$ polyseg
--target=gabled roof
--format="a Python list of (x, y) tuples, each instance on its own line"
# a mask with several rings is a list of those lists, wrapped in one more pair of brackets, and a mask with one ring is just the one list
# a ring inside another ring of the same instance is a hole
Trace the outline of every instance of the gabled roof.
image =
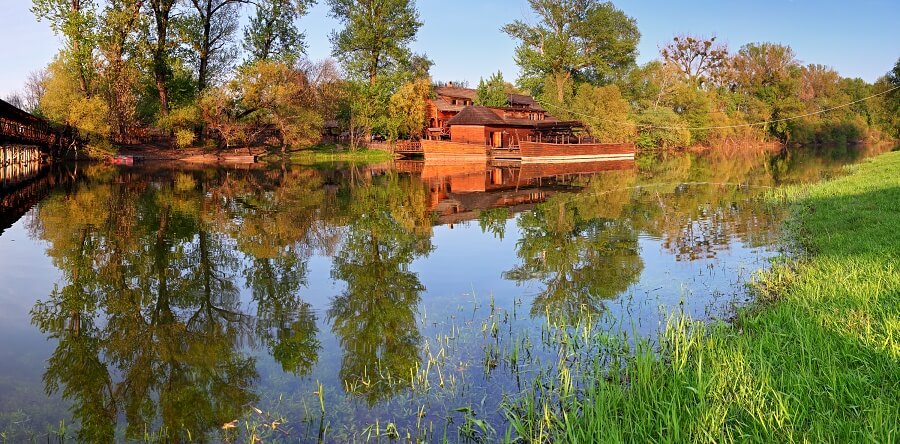
[(534, 110), (543, 110), (543, 108), (535, 101), (533, 97), (527, 95), (517, 94), (507, 94), (509, 105), (524, 105), (529, 107)]
[(458, 98), (462, 98), (475, 101), (476, 95), (476, 90), (468, 88), (464, 88), (448, 86), (443, 86), (441, 87), (435, 87), (434, 91), (438, 96), (442, 96)]
[(444, 99), (439, 97), (431, 100), (438, 111), (445, 112), (457, 112), (462, 111), (465, 107), (465, 105), (453, 105), (448, 102)]
[(505, 120), (491, 109), (483, 106), (467, 106), (455, 116), (446, 122), (447, 125), (501, 125), (505, 124)]
[[(439, 98), (435, 100), (442, 100), (441, 97), (457, 98), (470, 100), (474, 102), (477, 96), (477, 91), (474, 89), (449, 86), (434, 87), (434, 92)], [(525, 106), (534, 111), (544, 111), (544, 109), (536, 102), (534, 98), (528, 95), (508, 93), (507, 96), (508, 105), (511, 107), (518, 106)], [(448, 106), (455, 106), (449, 104), (448, 102)]]

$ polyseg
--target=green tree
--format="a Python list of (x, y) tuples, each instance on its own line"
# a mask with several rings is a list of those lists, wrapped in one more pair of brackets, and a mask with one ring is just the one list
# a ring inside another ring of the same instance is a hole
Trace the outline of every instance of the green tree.
[(234, 97), (241, 97), (243, 110), (243, 115), (256, 121), (256, 126), (273, 125), (278, 131), (282, 156), (286, 153), (286, 147), (300, 147), (313, 144), (319, 140), (323, 125), (323, 118), (314, 107), (317, 97), (317, 93), (305, 73), (282, 63), (267, 61), (261, 61), (240, 69), (236, 78), (230, 83), (229, 87)]
[(248, 52), (248, 63), (272, 59), (282, 61), (288, 64), (294, 64), (305, 52), (305, 35), (297, 29), (295, 21), (307, 13), (309, 7), (314, 4), (314, 0), (262, 0), (256, 4), (255, 12), (244, 31), (243, 47)]
[(183, 30), (184, 38), (191, 47), (191, 55), (196, 66), (197, 84), (197, 93), (202, 93), (209, 85), (211, 81), (222, 75), (231, 65), (238, 52), (233, 45), (233, 38), (238, 28), (239, 15), (238, 7), (242, 0), (189, 0), (193, 9), (192, 14), (181, 22), (185, 25)]
[(503, 107), (508, 106), (507, 85), (503, 77), (502, 72), (498, 71), (496, 74), (492, 74), (487, 81), (480, 79), (479, 84), (476, 90), (476, 97), (474, 103), (477, 105), (492, 107)]
[(52, 121), (71, 126), (77, 130), (82, 138), (88, 140), (88, 149), (96, 154), (113, 150), (108, 142), (111, 130), (108, 118), (109, 110), (105, 101), (99, 96), (89, 96), (82, 91), (79, 85), (78, 67), (74, 67), (63, 58), (59, 57), (47, 67), (47, 76), (44, 82), (45, 91), (41, 99), (40, 106), (43, 114)]
[(623, 97), (617, 86), (613, 85), (608, 85), (600, 87), (584, 83), (580, 85), (572, 101), (571, 106), (573, 113), (572, 117), (583, 121), (592, 136), (604, 142), (625, 142), (632, 139), (635, 133), (634, 127), (629, 121), (628, 117), (630, 110), (629, 104)]
[(170, 65), (171, 47), (169, 39), (172, 23), (172, 15), (177, 0), (148, 0), (147, 4), (151, 11), (154, 23), (154, 35), (155, 43), (152, 56), (152, 69), (159, 100), (159, 114), (166, 115), (169, 111), (169, 91), (168, 84), (172, 75), (172, 69)]
[(63, 53), (66, 57), (71, 58), (71, 63), (75, 67), (81, 92), (86, 95), (92, 95), (92, 79), (95, 73), (94, 64), (94, 49), (97, 37), (96, 32), (97, 19), (96, 14), (96, 5), (93, 0), (33, 0), (32, 12), (39, 21), (43, 19), (48, 21), (53, 32), (64, 37), (66, 47)]
[(767, 105), (770, 110), (766, 120), (778, 121), (767, 126), (767, 130), (774, 136), (786, 142), (789, 138), (792, 122), (777, 120), (796, 115), (803, 111), (802, 102), (798, 99), (799, 87), (800, 67), (792, 49), (788, 46), (771, 43), (752, 43), (743, 46), (732, 60), (732, 73), (736, 87), (742, 92), (755, 97)]
[(900, 89), (893, 88), (900, 88), (900, 59), (898, 59), (893, 69), (877, 81), (874, 87), (875, 93), (882, 93), (892, 90), (894, 90), (876, 98), (873, 107), (875, 113), (874, 120), (878, 126), (883, 130), (888, 137), (895, 139), (900, 139)]
[[(640, 34), (634, 20), (618, 9), (610, 2), (601, 2), (597, 0), (529, 0), (530, 6), (539, 19), (539, 23), (534, 25), (519, 20), (504, 26), (502, 30), (518, 41), (515, 58), (524, 73), (520, 83), (533, 85), (549, 78), (552, 93), (558, 102), (563, 102), (566, 82), (583, 80), (602, 83), (618, 78), (634, 65)], [(532, 92), (536, 94), (539, 88), (532, 87)]]
[(348, 73), (354, 78), (366, 78), (371, 86), (375, 86), (379, 77), (387, 72), (401, 71), (412, 67), (415, 58), (409, 48), (422, 24), (415, 8), (414, 0), (326, 0), (331, 9), (331, 15), (344, 25), (344, 29), (332, 33), (333, 55), (343, 63)]
[(421, 78), (404, 83), (391, 97), (389, 105), (389, 113), (391, 121), (391, 135), (393, 139), (417, 137), (423, 133), (427, 125), (427, 101), (431, 98), (432, 92), (431, 78)]
[(143, 0), (109, 0), (100, 18), (98, 33), (98, 49), (103, 61), (100, 70), (103, 94), (108, 106), (114, 126), (114, 132), (121, 139), (125, 138), (129, 129), (137, 125), (137, 105), (139, 98), (139, 86), (142, 76), (141, 69), (143, 32), (147, 21), (141, 12)]

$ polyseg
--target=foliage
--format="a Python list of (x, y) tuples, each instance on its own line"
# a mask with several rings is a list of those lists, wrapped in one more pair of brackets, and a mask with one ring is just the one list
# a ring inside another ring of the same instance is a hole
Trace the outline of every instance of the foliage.
[(391, 137), (395, 140), (399, 138), (417, 138), (423, 134), (427, 124), (427, 102), (432, 96), (431, 78), (421, 78), (402, 84), (390, 99), (389, 108)]
[(44, 86), (45, 90), (40, 103), (41, 110), (48, 119), (58, 122), (76, 129), (82, 138), (87, 140), (90, 147), (104, 151), (109, 151), (108, 142), (111, 130), (108, 120), (109, 109), (101, 97), (96, 96), (90, 97), (83, 93), (79, 85), (77, 69), (72, 67), (65, 59), (57, 58), (48, 68)]
[(179, 129), (175, 131), (175, 145), (179, 148), (186, 148), (191, 146), (194, 142), (196, 138), (194, 131), (187, 129)]
[[(550, 76), (553, 83), (547, 84), (559, 103), (563, 101), (565, 83), (569, 81), (587, 81), (603, 83), (619, 78), (634, 65), (640, 33), (633, 18), (629, 17), (610, 2), (601, 2), (597, 0), (529, 0), (530, 7), (539, 18), (539, 23), (534, 25), (518, 20), (504, 26), (502, 30), (519, 42), (515, 56), (517, 63), (523, 71), (521, 83), (525, 85), (530, 80), (542, 80)], [(532, 88), (532, 94), (540, 93), (540, 88)]]
[(498, 71), (496, 74), (492, 74), (487, 81), (480, 79), (476, 92), (476, 97), (474, 101), (475, 105), (494, 107), (504, 107), (508, 105), (507, 88), (507, 84), (503, 78), (502, 72)]
[(684, 120), (676, 113), (669, 108), (654, 108), (643, 111), (636, 116), (638, 127), (637, 145), (642, 148), (671, 148), (688, 146), (690, 142), (690, 132), (685, 129)]
[[(878, 126), (890, 137), (896, 139), (900, 139), (900, 89), (894, 89), (894, 90), (875, 99), (873, 105), (873, 119)], [(876, 82), (873, 89), (875, 93), (883, 93), (894, 88), (900, 88), (900, 60), (899, 58), (892, 70)]]
[(241, 106), (248, 117), (254, 120), (257, 126), (272, 125), (277, 131), (282, 154), (285, 153), (287, 147), (299, 147), (312, 144), (319, 140), (322, 132), (323, 122), (322, 116), (313, 108), (317, 99), (315, 90), (304, 72), (296, 70), (282, 63), (267, 61), (260, 61), (254, 64), (241, 68), (237, 76), (229, 85), (235, 96), (241, 97)]
[(341, 61), (348, 73), (355, 78), (368, 80), (370, 86), (374, 86), (381, 75), (408, 70), (414, 66), (415, 58), (408, 46), (413, 41), (421, 25), (413, 0), (326, 0), (331, 9), (330, 14), (345, 26), (342, 30), (333, 32), (330, 38), (334, 48), (332, 54)]
[(629, 112), (629, 104), (622, 96), (619, 90), (615, 85), (595, 86), (586, 83), (579, 86), (571, 104), (573, 118), (583, 121), (591, 135), (602, 142), (626, 142), (632, 140), (635, 134), (634, 127), (628, 118)]
[(64, 37), (66, 45), (63, 54), (70, 59), (70, 63), (75, 72), (82, 93), (90, 95), (91, 85), (95, 72), (93, 61), (93, 53), (97, 38), (96, 29), (97, 20), (96, 13), (96, 3), (92, 0), (33, 0), (32, 12), (38, 20), (47, 20), (54, 33)]
[(195, 106), (189, 105), (173, 109), (168, 115), (161, 116), (157, 123), (159, 127), (168, 131), (176, 132), (180, 130), (193, 130), (199, 126), (202, 118), (201, 110)]
[(248, 54), (248, 63), (271, 59), (284, 62), (290, 65), (298, 61), (305, 52), (305, 35), (297, 29), (294, 23), (297, 19), (305, 15), (310, 7), (314, 4), (314, 0), (264, 0), (256, 3), (255, 12), (244, 31), (243, 47)]

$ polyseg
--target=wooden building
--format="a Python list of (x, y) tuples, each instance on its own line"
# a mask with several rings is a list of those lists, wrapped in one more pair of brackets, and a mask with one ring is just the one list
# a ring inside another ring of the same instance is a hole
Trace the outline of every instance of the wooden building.
[[(476, 90), (451, 85), (435, 88), (435, 98), (428, 103), (428, 123), (427, 138), (433, 140), (448, 140), (456, 142), (483, 144), (487, 146), (510, 146), (528, 133), (533, 133), (537, 127), (546, 127), (559, 126), (560, 122), (553, 118), (530, 96), (518, 94), (507, 94), (507, 107), (491, 107), (475, 106)], [(454, 137), (453, 125), (466, 126), (471, 128), (461, 128)], [(577, 123), (569, 122), (569, 130)], [(480, 129), (471, 127), (485, 127)]]

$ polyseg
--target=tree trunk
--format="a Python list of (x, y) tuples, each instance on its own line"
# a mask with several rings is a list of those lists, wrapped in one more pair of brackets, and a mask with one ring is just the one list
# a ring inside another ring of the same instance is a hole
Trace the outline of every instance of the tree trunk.
[(170, 0), (159, 0), (153, 7), (156, 25), (157, 43), (154, 55), (153, 65), (154, 75), (159, 96), (160, 104), (160, 112), (163, 116), (168, 115), (169, 108), (167, 80), (168, 74), (167, 47), (167, 37), (171, 4), (167, 3)]
[(212, 16), (212, 0), (206, 0), (205, 5), (205, 11), (201, 11), (201, 16), (203, 19), (203, 32), (201, 46), (199, 53), (198, 83), (197, 87), (198, 95), (204, 91), (208, 85), (208, 70), (210, 51), (210, 39)]

